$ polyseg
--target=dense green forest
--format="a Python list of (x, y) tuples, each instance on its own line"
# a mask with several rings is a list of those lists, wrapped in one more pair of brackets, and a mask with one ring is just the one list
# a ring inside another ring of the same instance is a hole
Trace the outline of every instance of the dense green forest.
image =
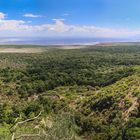
[[(89, 46), (78, 49), (60, 49), (59, 46), (34, 46), (45, 49), (46, 51), (35, 53), (0, 53), (0, 140), (79, 140), (140, 140), (140, 44), (124, 44), (122, 43), (114, 45), (105, 45), (101, 44), (94, 46)], [(32, 46), (14, 46), (18, 48), (34, 47)], [(11, 46), (3, 46), (9, 48)]]

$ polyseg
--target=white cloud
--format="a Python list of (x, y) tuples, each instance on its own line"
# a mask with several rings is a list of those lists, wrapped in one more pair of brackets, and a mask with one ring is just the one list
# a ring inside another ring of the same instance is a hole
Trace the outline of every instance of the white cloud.
[(126, 37), (135, 36), (140, 34), (140, 29), (136, 30), (124, 29), (116, 29), (101, 27), (96, 26), (92, 25), (93, 26), (83, 25), (84, 26), (78, 25), (70, 25), (65, 23), (64, 20), (60, 19), (54, 19), (55, 22), (50, 24), (46, 23), (47, 24), (37, 25), (30, 25), (32, 24), (28, 21), (26, 22), (22, 20), (8, 20), (3, 18), (6, 16), (1, 16), (0, 21), (0, 35), (3, 36), (75, 36), (100, 37)]
[(63, 18), (54, 18), (51, 20), (56, 21), (65, 21), (65, 19)]
[(83, 25), (84, 26), (78, 25), (80, 26), (73, 25), (69, 25), (65, 24), (63, 20), (61, 19), (56, 19), (55, 22), (55, 24), (47, 24), (46, 26), (47, 30), (58, 34), (69, 35), (85, 36), (96, 37), (126, 37), (133, 36), (139, 34), (140, 34), (140, 30), (136, 30), (120, 29), (115, 29), (102, 27), (94, 26), (95, 25), (91, 26)]
[(2, 12), (0, 12), (0, 19), (4, 19), (6, 16), (7, 15)]
[(58, 34), (58, 32), (62, 33), (63, 31), (63, 33), (69, 31), (70, 28), (71, 27), (65, 24), (64, 23), (62, 20), (63, 19), (55, 19), (55, 24), (47, 24), (46, 27), (49, 31), (57, 32)]
[(22, 16), (27, 17), (34, 18), (43, 17), (40, 15), (36, 15), (31, 13), (27, 13)]

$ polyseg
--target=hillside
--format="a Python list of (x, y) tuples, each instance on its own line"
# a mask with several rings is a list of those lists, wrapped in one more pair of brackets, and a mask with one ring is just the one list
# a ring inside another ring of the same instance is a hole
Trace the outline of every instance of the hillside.
[[(0, 123), (0, 139), (5, 140), (15, 140), (13, 139), (28, 140), (65, 140), (63, 139), (73, 140), (136, 140), (140, 139), (140, 45), (131, 43), (123, 44), (118, 45), (114, 44), (107, 45), (101, 44), (94, 46), (86, 46), (74, 49), (74, 45), (71, 49), (65, 49), (65, 47), (60, 46), (44, 46), (44, 50), (42, 53), (42, 46), (34, 46), (39, 52), (29, 53), (22, 52), (8, 53), (9, 52), (0, 53)], [(16, 49), (23, 48), (33, 48), (33, 46), (15, 46)], [(1, 46), (1, 48), (10, 48), (9, 44), (8, 46)]]

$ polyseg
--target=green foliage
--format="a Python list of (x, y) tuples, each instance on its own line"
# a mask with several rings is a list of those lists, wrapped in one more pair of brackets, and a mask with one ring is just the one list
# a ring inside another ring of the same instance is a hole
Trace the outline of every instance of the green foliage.
[[(47, 52), (34, 54), (0, 54), (0, 97), (1, 101), (0, 106), (0, 123), (1, 127), (0, 132), (0, 140), (3, 136), (4, 139), (8, 140), (10, 136), (9, 127), (16, 123), (15, 121), (22, 121), (27, 119), (36, 117), (41, 110), (43, 112), (38, 120), (24, 124), (23, 127), (17, 129), (17, 135), (23, 134), (28, 132), (32, 134), (36, 134), (43, 129), (47, 135), (47, 140), (67, 139), (76, 140), (81, 138), (85, 139), (104, 140), (131, 140), (140, 139), (140, 91), (139, 87), (140, 83), (140, 45), (126, 44), (128, 45), (101, 46), (103, 45), (93, 46), (87, 46), (87, 48), (76, 50), (63, 50), (55, 48), (55, 46), (49, 47)], [(52, 125), (51, 129), (46, 126), (47, 122), (43, 121), (47, 118), (51, 120)], [(44, 139), (45, 137), (42, 131), (41, 133)], [(19, 48), (24, 46), (15, 46)]]

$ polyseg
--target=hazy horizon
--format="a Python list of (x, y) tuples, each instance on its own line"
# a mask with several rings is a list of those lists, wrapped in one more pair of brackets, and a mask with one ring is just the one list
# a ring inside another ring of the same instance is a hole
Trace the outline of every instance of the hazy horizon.
[(84, 37), (0, 37), (0, 45), (7, 44), (12, 44), (10, 45), (18, 44), (27, 45), (25, 44), (34, 45), (94, 45), (99, 43), (116, 42), (140, 42), (139, 40), (132, 39), (112, 38), (100, 38)]

